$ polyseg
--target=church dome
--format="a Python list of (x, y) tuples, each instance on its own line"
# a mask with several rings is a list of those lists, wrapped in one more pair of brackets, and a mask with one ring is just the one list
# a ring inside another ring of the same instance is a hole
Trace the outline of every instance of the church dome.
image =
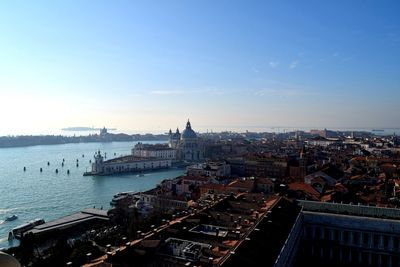
[(182, 133), (182, 139), (193, 139), (197, 138), (197, 134), (192, 130), (191, 125), (189, 119), (186, 126), (186, 128)]
[(177, 128), (176, 132), (172, 135), (172, 138), (175, 139), (180, 139), (181, 137), (181, 135), (178, 128)]
[(13, 257), (7, 254), (0, 251), (0, 266), (5, 267), (21, 267), (21, 266), (17, 260)]

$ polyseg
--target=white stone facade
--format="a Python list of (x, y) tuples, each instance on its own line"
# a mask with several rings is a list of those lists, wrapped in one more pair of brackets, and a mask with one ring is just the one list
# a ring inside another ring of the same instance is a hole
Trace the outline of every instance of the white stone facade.
[(173, 149), (165, 145), (155, 145), (143, 144), (139, 142), (132, 150), (132, 155), (136, 157), (151, 158), (168, 159), (175, 160), (176, 158), (176, 149)]
[(172, 163), (172, 159), (143, 158), (140, 158), (132, 156), (127, 156), (121, 157), (106, 161), (103, 161), (103, 158), (99, 152), (95, 157), (95, 161), (92, 165), (92, 173), (100, 175), (108, 174), (125, 173), (142, 171), (160, 169), (167, 168), (171, 167)]

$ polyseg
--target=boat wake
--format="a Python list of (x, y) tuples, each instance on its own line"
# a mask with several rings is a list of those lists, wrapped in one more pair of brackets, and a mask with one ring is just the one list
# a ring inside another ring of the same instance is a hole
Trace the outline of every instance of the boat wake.
[[(0, 220), (0, 225), (5, 223), (5, 220)], [(1, 242), (1, 238), (0, 240)]]
[(0, 238), (0, 243), (2, 243), (8, 240), (8, 237), (3, 237), (5, 238)]
[(0, 215), (8, 213), (14, 210), (16, 210), (16, 208), (5, 209), (1, 209), (0, 207)]

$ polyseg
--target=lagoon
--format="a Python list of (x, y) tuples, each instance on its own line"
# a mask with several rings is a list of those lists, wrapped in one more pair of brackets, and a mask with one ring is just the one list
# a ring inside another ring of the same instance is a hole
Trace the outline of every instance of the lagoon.
[[(146, 173), (142, 176), (135, 174), (100, 176), (83, 176), (83, 172), (91, 168), (89, 161), (93, 159), (94, 153), (99, 150), (107, 153), (107, 159), (129, 154), (136, 142), (110, 142), (108, 143), (86, 143), (8, 148), (0, 149), (0, 248), (18, 245), (16, 241), (11, 242), (7, 241), (8, 232), (14, 227), (36, 218), (41, 218), (48, 221), (70, 214), (85, 208), (92, 207), (110, 209), (109, 203), (115, 194), (122, 191), (141, 191), (151, 189), (164, 179), (173, 178), (183, 174), (183, 170), (173, 169)], [(5, 218), (14, 214), (18, 215), (18, 219), (10, 222), (4, 222)], [(164, 143), (165, 141), (148, 141), (142, 143)], [(64, 158), (64, 166), (61, 165)]]

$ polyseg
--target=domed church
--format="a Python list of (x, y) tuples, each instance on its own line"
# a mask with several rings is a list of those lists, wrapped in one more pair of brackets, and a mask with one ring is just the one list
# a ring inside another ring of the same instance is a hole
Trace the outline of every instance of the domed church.
[(181, 134), (178, 128), (174, 134), (170, 129), (169, 134), (169, 146), (177, 150), (177, 159), (191, 162), (196, 161), (202, 161), (204, 158), (204, 148), (203, 144), (193, 129), (192, 129), (190, 121), (188, 119), (185, 130)]

